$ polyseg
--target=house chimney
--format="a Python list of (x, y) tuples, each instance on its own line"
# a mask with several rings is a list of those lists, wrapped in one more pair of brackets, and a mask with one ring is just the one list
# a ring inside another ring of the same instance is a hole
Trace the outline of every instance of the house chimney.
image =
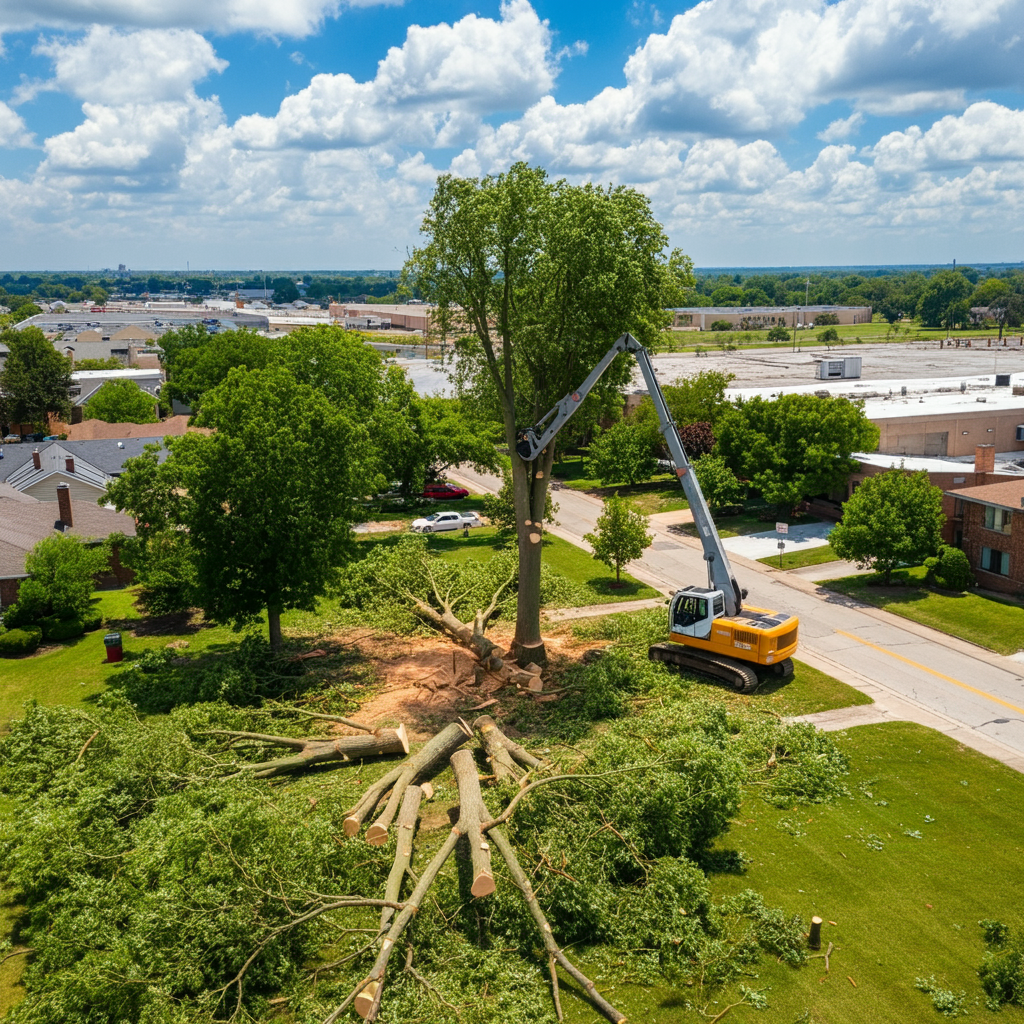
[(67, 528), (73, 527), (73, 519), (72, 504), (69, 486), (65, 483), (57, 484), (57, 497), (61, 523)]
[(66, 468), (66, 472), (71, 473), (75, 473), (75, 462), (73, 457), (69, 456), (65, 460)]
[(32, 455), (32, 459), (34, 468), (38, 470), (41, 469), (41, 462), (40, 455), (38, 449), (34, 449)]
[(995, 466), (995, 444), (986, 444), (984, 445), (976, 445), (975, 452), (975, 473), (993, 473)]

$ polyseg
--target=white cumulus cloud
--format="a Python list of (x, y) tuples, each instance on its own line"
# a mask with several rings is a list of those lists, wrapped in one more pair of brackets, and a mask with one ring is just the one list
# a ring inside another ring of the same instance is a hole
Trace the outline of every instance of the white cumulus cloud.
[(476, 133), (480, 115), (524, 108), (552, 89), (556, 71), (551, 55), (551, 32), (526, 0), (512, 0), (502, 5), (500, 21), (470, 14), (450, 25), (410, 26), (403, 46), (391, 48), (379, 63), (375, 79), (361, 83), (348, 74), (316, 74), (308, 86), (284, 100), (276, 116), (249, 115), (238, 120), (234, 129), (239, 146), (268, 149), (292, 146), (319, 148), (373, 145), (386, 140), (412, 145), (449, 145)]
[[(0, 6), (0, 32), (42, 28), (79, 29), (96, 24), (129, 28), (186, 28), (224, 33), (245, 32), (259, 35), (304, 37), (316, 31), (325, 18), (336, 16), (343, 5), (342, 0), (14, 0), (5, 0)], [(392, 3), (396, 0), (358, 0), (350, 6), (370, 6), (376, 3)]]
[(14, 148), (27, 147), (33, 145), (33, 139), (22, 118), (4, 102), (0, 101), (0, 148)]
[(817, 138), (828, 143), (832, 143), (842, 141), (857, 133), (864, 123), (865, 119), (863, 113), (858, 110), (846, 118), (833, 120), (826, 128), (817, 134)]

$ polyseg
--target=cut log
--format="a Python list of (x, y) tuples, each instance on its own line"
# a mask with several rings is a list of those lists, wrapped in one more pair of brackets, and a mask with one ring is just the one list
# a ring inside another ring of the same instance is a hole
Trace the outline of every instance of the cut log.
[(530, 678), (528, 685), (528, 689), (531, 693), (538, 694), (543, 692), (543, 682), (539, 676), (535, 676)]
[(354, 1001), (354, 1007), (356, 1011), (362, 1018), (366, 1019), (371, 1011), (374, 1002), (380, 985), (376, 982), (372, 982), (364, 989), (358, 993)]
[(818, 916), (812, 916), (811, 921), (809, 937), (809, 947), (816, 950), (821, 948), (821, 930), (823, 919)]
[[(397, 813), (406, 788), (419, 778), (430, 779), (449, 761), (452, 754), (472, 736), (472, 732), (460, 721), (445, 727), (405, 762), (396, 778), (389, 782), (393, 787), (383, 812), (367, 831), (366, 839), (372, 845), (382, 845), (387, 841), (390, 825)], [(378, 785), (379, 794), (370, 808), (365, 802), (366, 798), (346, 817), (344, 826), (347, 833), (354, 836), (362, 822), (372, 811), (386, 790)], [(351, 821), (355, 822), (354, 831), (349, 831)], [(355, 820), (359, 811), (364, 813)]]
[[(397, 834), (396, 855), (385, 888), (385, 900), (394, 903), (398, 902), (404, 877), (411, 864), (416, 823), (423, 791), (420, 786), (410, 785), (405, 791), (396, 823)], [(381, 914), (380, 931), (385, 932), (394, 914), (394, 908), (384, 907)]]
[(492, 717), (488, 715), (480, 715), (473, 724), (474, 728), (480, 735), (487, 750), (487, 741), (483, 739), (485, 734), (491, 737), (491, 741), (496, 741), (507, 750), (515, 762), (528, 769), (537, 769), (544, 766), (544, 762), (528, 752), (520, 745), (505, 735), (497, 725)]
[(474, 723), (474, 728), (478, 735), (485, 750), (494, 777), (494, 781), (499, 783), (507, 780), (516, 781), (519, 776), (510, 752), (501, 741), (501, 734), (493, 720), (490, 716), (485, 715), (479, 717)]
[(467, 838), (470, 850), (472, 873), (471, 894), (478, 899), (496, 891), (491, 863), (490, 846), (482, 832), (481, 825), (492, 817), (484, 806), (475, 760), (470, 750), (459, 750), (452, 755), (450, 761), (455, 774), (460, 800), (460, 812), (456, 829)]
[(244, 740), (287, 747), (295, 751), (293, 755), (255, 763), (238, 765), (236, 774), (243, 772), (252, 772), (254, 778), (268, 778), (331, 761), (356, 761), (371, 757), (408, 753), (409, 747), (404, 724), (397, 729), (381, 729), (369, 735), (295, 738), (255, 733), (210, 730), (205, 734), (227, 736), (233, 741)]

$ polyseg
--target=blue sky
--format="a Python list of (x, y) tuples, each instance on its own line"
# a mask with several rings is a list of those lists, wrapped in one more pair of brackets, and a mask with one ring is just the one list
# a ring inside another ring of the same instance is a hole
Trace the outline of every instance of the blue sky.
[(493, 174), (522, 158), (572, 180), (630, 184), (646, 193), (672, 240), (703, 266), (1024, 261), (1024, 0), (706, 0), (702, 3), (416, 0), (160, 0), (0, 0), (0, 269), (131, 266), (135, 268), (344, 268), (397, 267), (417, 238), (420, 217), (438, 173)]

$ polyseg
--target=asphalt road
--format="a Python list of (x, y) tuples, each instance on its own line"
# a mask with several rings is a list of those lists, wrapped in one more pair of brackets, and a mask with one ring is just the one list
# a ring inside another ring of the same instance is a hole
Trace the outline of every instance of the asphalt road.
[[(797, 614), (801, 622), (798, 658), (871, 695), (876, 703), (874, 720), (911, 720), (943, 731), (965, 744), (1024, 772), (1024, 663), (988, 652), (974, 645), (825, 590), (807, 580), (731, 554), (730, 559), (741, 587), (749, 589), (748, 604)], [(707, 577), (699, 541), (653, 525), (654, 541), (642, 559), (628, 565), (630, 574), (667, 594), (684, 584), (705, 584)], [(552, 497), (559, 507), (551, 532), (589, 550), (582, 535), (594, 529), (601, 507), (599, 499), (557, 486)], [(499, 478), (462, 467), (448, 476), (477, 492), (497, 490)], [(858, 724), (852, 714), (849, 725)]]

